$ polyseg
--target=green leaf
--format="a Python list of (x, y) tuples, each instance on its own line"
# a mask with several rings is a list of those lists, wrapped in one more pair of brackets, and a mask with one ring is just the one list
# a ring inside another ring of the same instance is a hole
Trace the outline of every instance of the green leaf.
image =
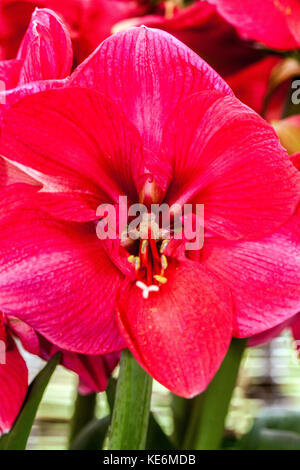
[(106, 394), (108, 403), (110, 408), (110, 412), (112, 413), (114, 405), (116, 391), (117, 385), (117, 380), (111, 377), (109, 381), (108, 386), (106, 390)]
[(77, 436), (74, 441), (69, 450), (102, 450), (104, 441), (109, 427), (111, 418), (109, 415), (104, 418), (99, 420), (95, 419), (86, 425)]
[(183, 449), (190, 450), (216, 450), (221, 447), (224, 433), (225, 422), (232, 396), (235, 386), (242, 358), (246, 345), (247, 340), (237, 339), (233, 338), (226, 356), (219, 370), (205, 391), (193, 399), (188, 402), (191, 409), (187, 412), (190, 417), (183, 442)]
[(158, 423), (152, 413), (150, 413), (147, 439), (146, 448), (148, 450), (175, 450), (175, 448)]
[(18, 418), (9, 434), (4, 437), (3, 450), (24, 450), (26, 446), (34, 421), (36, 414), (46, 388), (54, 371), (60, 360), (61, 355), (58, 353), (52, 358), (41, 372), (37, 376), (29, 388), (26, 400)]
[(289, 431), (297, 433), (300, 435), (300, 412), (290, 411), (288, 410), (274, 409), (263, 411), (257, 419), (255, 423), (255, 428), (260, 428), (264, 427), (269, 429)]
[[(104, 418), (91, 420), (81, 431), (77, 436), (70, 448), (70, 450), (102, 450), (103, 446), (111, 420), (111, 416), (107, 416)], [(150, 413), (146, 449), (153, 450), (175, 450), (175, 449), (168, 437), (167, 437), (158, 423), (152, 413)]]
[(81, 432), (83, 428), (91, 422), (95, 416), (95, 410), (96, 406), (97, 394), (93, 393), (87, 395), (83, 395), (77, 392), (73, 415), (70, 423), (69, 444), (70, 449), (73, 443)]
[(238, 447), (247, 450), (300, 450), (300, 413), (288, 411), (271, 409), (263, 411), (260, 416), (256, 419), (252, 428), (249, 433), (244, 436), (238, 443)]
[(262, 428), (255, 436), (255, 438), (247, 439), (242, 439), (240, 447), (244, 450), (300, 450), (300, 435), (296, 433), (288, 431), (284, 431)]
[(5, 447), (7, 441), (8, 435), (6, 434), (7, 435), (3, 435), (0, 439), (0, 450), (4, 450), (5, 448)]

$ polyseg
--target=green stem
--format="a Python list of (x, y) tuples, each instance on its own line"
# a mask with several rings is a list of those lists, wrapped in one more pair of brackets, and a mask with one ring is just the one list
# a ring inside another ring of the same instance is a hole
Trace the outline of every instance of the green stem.
[(120, 366), (120, 372), (117, 387), (109, 439), (109, 450), (141, 450), (145, 449), (148, 426), (152, 388), (152, 379), (139, 365), (128, 350), (124, 350), (122, 354)]
[(176, 448), (181, 449), (183, 446), (185, 436), (185, 432), (187, 428), (191, 418), (191, 414), (193, 410), (193, 399), (185, 399), (181, 397), (176, 395), (172, 395), (172, 409), (174, 421), (174, 428), (173, 432), (172, 439)]
[(227, 354), (219, 370), (206, 390), (192, 401), (192, 408), (191, 419), (185, 436), (184, 445), (184, 449), (205, 450), (216, 450), (220, 448), (223, 437), (225, 422), (237, 378), (242, 357), (246, 344), (246, 340), (233, 339)]
[(71, 421), (70, 425), (70, 429), (69, 442), (71, 446), (72, 444), (79, 433), (95, 416), (96, 399), (97, 397), (96, 392), (88, 395), (81, 395), (78, 391), (77, 393), (74, 411)]

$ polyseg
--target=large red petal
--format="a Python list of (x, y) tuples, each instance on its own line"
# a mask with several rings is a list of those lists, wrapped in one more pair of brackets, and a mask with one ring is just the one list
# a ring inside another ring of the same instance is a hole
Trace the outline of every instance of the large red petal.
[(276, 326), (275, 327), (253, 336), (248, 339), (247, 346), (249, 347), (253, 347), (261, 345), (267, 343), (271, 341), (277, 337), (287, 328), (292, 324), (295, 317), (292, 317), (292, 318), (285, 321), (286, 322), (281, 323)]
[(78, 374), (80, 380), (78, 388), (79, 392), (84, 395), (92, 393), (97, 393), (106, 390), (110, 376), (120, 361), (120, 353), (113, 353), (101, 356), (96, 356), (78, 355), (74, 363), (73, 361), (74, 357), (70, 357), (72, 353), (67, 353), (64, 358), (63, 365)]
[(77, 85), (95, 88), (112, 98), (136, 127), (142, 136), (144, 145), (151, 150), (154, 154), (158, 153), (163, 127), (170, 113), (182, 98), (197, 91), (217, 89), (226, 94), (233, 93), (216, 72), (198, 56), (172, 36), (162, 31), (140, 27), (116, 34), (104, 41), (99, 47), (71, 76), (70, 85)]
[(42, 184), (36, 179), (32, 177), (17, 165), (13, 162), (0, 156), (0, 187), (2, 187), (16, 183), (23, 183), (27, 185), (36, 186), (40, 188), (42, 187)]
[(23, 322), (19, 319), (14, 317), (7, 317), (7, 323), (9, 327), (13, 334), (18, 337), (21, 342), (24, 349), (30, 353), (36, 355), (40, 355), (40, 348), (39, 339), (37, 333), (28, 325)]
[(64, 87), (66, 83), (66, 78), (61, 80), (43, 80), (30, 83), (24, 85), (19, 87), (10, 89), (6, 91), (0, 91), (0, 123), (2, 124), (5, 114), (12, 105), (28, 95), (32, 95), (39, 92)]
[(206, 229), (232, 239), (257, 237), (272, 232), (292, 215), (299, 200), (300, 188), (300, 175), (289, 160), (286, 151), (281, 147), (279, 140), (271, 126), (255, 113), (233, 97), (225, 96), (210, 91), (194, 95), (181, 104), (166, 124), (162, 146), (166, 161), (172, 164), (174, 181), (167, 195), (171, 203), (178, 202), (182, 204), (193, 200), (204, 205)]
[[(16, 346), (11, 337), (8, 341), (7, 348), (5, 355), (5, 363), (4, 365), (0, 359), (0, 428), (0, 433), (5, 433), (10, 430), (17, 416), (20, 411), (27, 392), (28, 382), (28, 372), (27, 367)], [(1, 347), (1, 358), (3, 352)]]
[(14, 207), (11, 211), (6, 200), (1, 200), (4, 213), (1, 218), (0, 269), (0, 306), (3, 311), (22, 320), (61, 348), (85, 354), (100, 354), (122, 349), (124, 345), (116, 325), (115, 299), (117, 291), (122, 281), (122, 276), (110, 261), (96, 236), (94, 224), (80, 224), (55, 221), (41, 212), (24, 208), (18, 212)]
[(219, 280), (196, 263), (192, 262), (186, 262), (181, 264), (173, 263), (169, 267), (167, 272), (168, 282), (161, 288), (159, 293), (151, 293), (149, 299), (144, 299), (141, 291), (134, 285), (125, 286), (119, 298), (119, 318), (120, 326), (129, 348), (143, 367), (157, 380), (175, 393), (189, 398), (204, 390), (218, 369), (225, 355), (231, 339), (232, 325), (232, 306), (231, 297), (227, 290)]
[(239, 337), (248, 337), (269, 329), (287, 320), (300, 310), (300, 229), (299, 216), (293, 218), (275, 234), (262, 240), (256, 241), (232, 243), (214, 239), (207, 239), (204, 246), (203, 261), (209, 268), (215, 272), (232, 291), (235, 305), (236, 318), (234, 334)]
[[(13, 59), (13, 60), (0, 61), (0, 70), (1, 90), (2, 96), (5, 91), (9, 89), (17, 86), (19, 81), (20, 72), (23, 62), (22, 60)], [(3, 89), (3, 84), (5, 84), (5, 89)], [(3, 104), (3, 98), (2, 101)]]
[(61, 364), (74, 372), (79, 376), (79, 391), (83, 394), (103, 392), (106, 388), (108, 383), (108, 379), (118, 363), (120, 359), (120, 353), (117, 352), (101, 356), (85, 355), (73, 353), (67, 351), (61, 350), (41, 336), (39, 336), (41, 347), (41, 356), (43, 359), (48, 360), (56, 353), (60, 351), (62, 354)]
[[(142, 162), (142, 143), (137, 131), (126, 119), (120, 110), (109, 100), (97, 92), (91, 90), (76, 88), (53, 90), (27, 97), (14, 105), (6, 115), (0, 143), (1, 153), (11, 159), (33, 168), (47, 175), (56, 176), (58, 184), (78, 193), (97, 196), (107, 202), (111, 199), (117, 202), (119, 194), (127, 194), (134, 200), (138, 199), (135, 187), (141, 184), (138, 177), (143, 173)], [(65, 192), (59, 189), (55, 192)]]

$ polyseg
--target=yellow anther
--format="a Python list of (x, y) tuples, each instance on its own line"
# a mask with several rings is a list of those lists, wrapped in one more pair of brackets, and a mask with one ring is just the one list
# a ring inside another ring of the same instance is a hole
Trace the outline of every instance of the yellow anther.
[(169, 243), (169, 240), (163, 240), (160, 248), (160, 253), (162, 254), (166, 248)]
[(167, 282), (167, 278), (163, 276), (159, 275), (155, 275), (153, 276), (155, 280), (159, 282), (161, 284), (166, 284)]
[(135, 256), (134, 255), (130, 255), (128, 258), (129, 263), (133, 264), (135, 259)]
[(134, 265), (136, 270), (139, 270), (141, 266), (141, 261), (139, 257), (134, 257)]
[(143, 240), (141, 246), (141, 253), (144, 254), (146, 253), (148, 245), (148, 241), (147, 240)]
[(161, 258), (161, 265), (164, 271), (165, 270), (166, 270), (168, 266), (168, 264), (167, 257), (164, 255), (162, 255)]

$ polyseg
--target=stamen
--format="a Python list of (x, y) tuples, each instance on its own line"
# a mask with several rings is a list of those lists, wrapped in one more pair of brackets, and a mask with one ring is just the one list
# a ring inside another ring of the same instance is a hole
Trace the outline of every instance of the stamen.
[(141, 281), (137, 281), (136, 284), (136, 286), (142, 290), (142, 294), (144, 299), (148, 299), (151, 292), (157, 292), (159, 291), (159, 287), (155, 285), (152, 285), (148, 286)]
[(148, 241), (147, 240), (143, 240), (141, 246), (141, 254), (146, 254), (148, 245)]
[(166, 284), (167, 282), (167, 278), (161, 275), (155, 275), (153, 276), (155, 280), (161, 284)]
[[(163, 253), (169, 242), (166, 236), (158, 237), (160, 230), (157, 223), (155, 222), (153, 214), (145, 214), (139, 228), (140, 239), (139, 244), (139, 248), (137, 251), (137, 255), (130, 255), (128, 258), (129, 263), (133, 265), (135, 272), (136, 284), (143, 292), (143, 296), (146, 300), (149, 296), (150, 292), (159, 292), (159, 285), (167, 284), (167, 277), (165, 277), (165, 272), (168, 267), (168, 263), (167, 256)], [(156, 236), (153, 238), (153, 227)]]
[(167, 257), (164, 255), (162, 255), (161, 258), (161, 265), (163, 270), (166, 270), (168, 266), (168, 264)]
[(141, 266), (143, 267), (147, 267), (148, 263), (149, 253), (148, 244), (148, 240), (142, 240), (140, 247), (139, 254), (139, 256), (141, 260)]
[(170, 241), (171, 240), (163, 240), (160, 248), (160, 253), (162, 254), (168, 245)]
[(139, 270), (141, 266), (141, 262), (140, 257), (136, 256), (138, 257), (134, 257), (134, 261), (133, 263), (135, 267), (136, 271), (138, 271)]

